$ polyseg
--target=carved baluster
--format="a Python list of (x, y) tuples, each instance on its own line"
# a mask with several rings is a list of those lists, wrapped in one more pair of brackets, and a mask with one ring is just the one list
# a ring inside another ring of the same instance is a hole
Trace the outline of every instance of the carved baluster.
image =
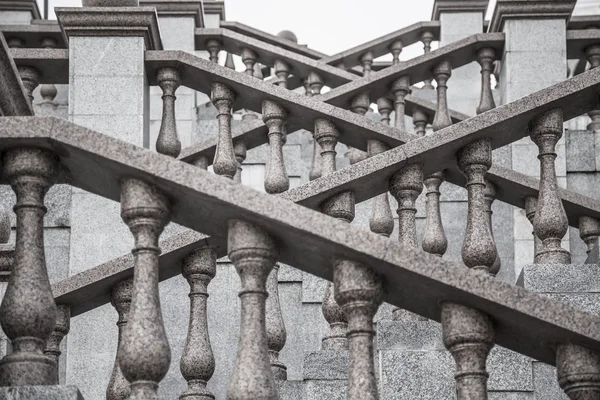
[(318, 73), (310, 71), (308, 80), (311, 91), (313, 96), (316, 95), (320, 95), (322, 89), (324, 85), (324, 83), (322, 79)]
[(254, 77), (260, 80), (263, 80), (264, 78), (262, 70), (262, 67), (260, 63), (256, 63), (254, 66), (254, 70), (253, 77)]
[(134, 259), (134, 270), (133, 289), (129, 319), (125, 327), (118, 357), (120, 367), (123, 374), (130, 383), (131, 398), (143, 398), (156, 399), (159, 383), (167, 373), (171, 359), (171, 354), (163, 322), (159, 299), (158, 276), (158, 264), (160, 249), (158, 243), (159, 237), (170, 217), (169, 204), (167, 198), (153, 187), (142, 181), (135, 179), (126, 179), (121, 182), (121, 216), (132, 232), (135, 243), (132, 251)]
[(40, 74), (38, 70), (32, 67), (20, 66), (18, 69), (24, 88), (30, 104), (33, 106), (33, 92), (39, 84)]
[[(588, 61), (590, 64), (590, 69), (600, 66), (600, 45), (592, 45), (586, 49), (586, 54)], [(588, 115), (591, 119), (591, 123), (587, 127), (587, 129), (596, 132), (600, 132), (600, 107), (596, 107), (596, 108), (588, 113)]]
[(272, 194), (281, 193), (289, 189), (289, 179), (285, 167), (283, 156), (283, 148), (285, 132), (284, 127), (286, 123), (286, 112), (279, 104), (269, 100), (262, 101), (262, 108), (263, 120), (268, 128), (268, 141), (270, 150), (264, 184), (266, 192)]
[(533, 227), (534, 223), (534, 219), (536, 212), (538, 202), (536, 197), (531, 196), (527, 196), (525, 199), (525, 206), (526, 216), (529, 221), (532, 225), (532, 234), (534, 242), (534, 261), (535, 263), (535, 258), (540, 250), (542, 249), (542, 245), (541, 241), (534, 231)]
[(568, 227), (568, 222), (562, 202), (557, 193), (558, 186), (555, 169), (555, 162), (556, 156), (555, 147), (563, 132), (563, 117), (561, 109), (555, 109), (546, 112), (532, 120), (529, 127), (531, 139), (539, 147), (540, 173), (540, 183), (538, 203), (534, 220), (534, 230), (542, 242), (541, 250), (536, 254), (535, 262), (539, 264), (570, 264), (571, 257), (569, 252), (561, 247), (561, 240), (566, 234)]
[(217, 256), (215, 248), (203, 248), (193, 252), (182, 261), (182, 273), (190, 285), (190, 314), (187, 338), (180, 361), (180, 368), (182, 375), (188, 383), (188, 389), (179, 396), (180, 400), (188, 399), (193, 400), (213, 400), (214, 396), (207, 388), (207, 383), (214, 373), (215, 363), (208, 332), (207, 315), (207, 301), (208, 297), (207, 288), (211, 280), (215, 277)]
[(400, 63), (400, 61), (399, 57), (403, 49), (403, 44), (401, 40), (397, 40), (390, 45), (389, 49), (392, 55), (393, 59), (392, 64), (396, 65)]
[(14, 245), (8, 245), (11, 233), (11, 225), (9, 213), (7, 207), (0, 203), (0, 282), (7, 283), (10, 276), (14, 262)]
[(233, 56), (231, 53), (227, 53), (225, 62), (224, 66), (227, 68), (234, 70), (236, 69), (234, 61)]
[(482, 88), (480, 98), (480, 102), (477, 108), (477, 115), (496, 107), (493, 97), (490, 78), (493, 71), (493, 63), (495, 59), (495, 50), (492, 48), (481, 48), (477, 54), (477, 59), (481, 67)]
[(466, 232), (462, 248), (462, 259), (467, 267), (476, 270), (480, 270), (490, 273), (497, 256), (497, 250), (491, 232), (489, 222), (489, 216), (486, 211), (484, 192), (486, 186), (484, 178), (492, 163), (492, 154), (491, 141), (488, 137), (466, 145), (458, 152), (457, 159), (458, 167), (467, 179), (466, 187), (468, 192), (468, 211)]
[(579, 224), (580, 238), (585, 242), (587, 249), (586, 253), (589, 254), (594, 247), (598, 245), (598, 238), (600, 235), (600, 221), (595, 218), (585, 216), (579, 217)]
[(284, 347), (287, 339), (287, 334), (281, 310), (279, 298), (278, 285), (278, 273), (280, 268), (280, 264), (276, 264), (268, 277), (266, 285), (268, 296), (266, 302), (266, 321), (267, 343), (270, 364), (273, 375), (276, 380), (287, 380), (287, 368), (284, 363), (279, 360), (279, 354)]
[(242, 165), (246, 158), (247, 152), (247, 148), (244, 140), (236, 140), (234, 143), (234, 152), (236, 160), (237, 169), (236, 174), (234, 177), (234, 181), (241, 184), (242, 180), (241, 176), (242, 172)]
[(372, 71), (372, 67), (373, 61), (374, 60), (373, 53), (369, 51), (361, 56), (360, 59), (361, 64), (363, 68), (363, 76), (365, 77), (370, 75)]
[(46, 212), (44, 197), (51, 185), (55, 182), (58, 172), (57, 158), (50, 152), (39, 149), (18, 148), (7, 151), (4, 156), (4, 177), (11, 185), (18, 199), (14, 208), (17, 222), (14, 264), (0, 309), (0, 323), (6, 335), (11, 341), (13, 353), (5, 356), (0, 363), (0, 386), (43, 385), (53, 384), (57, 366), (53, 360), (43, 354), (46, 342), (55, 326), (57, 311), (47, 273), (44, 251), (43, 230), (43, 218)]
[[(428, 54), (431, 50), (431, 43), (434, 39), (434, 35), (430, 32), (426, 31), (421, 36), (421, 40), (424, 46), (424, 54)], [(431, 78), (424, 81), (424, 85), (423, 88), (426, 89), (434, 89)]]
[(70, 307), (65, 305), (57, 305), (57, 316), (55, 326), (51, 334), (47, 340), (44, 354), (52, 358), (56, 364), (56, 374), (54, 378), (54, 384), (59, 385), (59, 361), (61, 353), (60, 349), (60, 345), (65, 335), (67, 335), (70, 329), (70, 315), (71, 317)]
[(211, 100), (217, 110), (217, 115), (219, 130), (218, 138), (213, 166), (213, 169), (216, 174), (225, 176), (232, 179), (235, 175), (237, 170), (237, 165), (233, 148), (231, 129), (231, 112), (235, 99), (235, 93), (225, 85), (220, 83), (213, 83), (211, 86)]
[(178, 137), (175, 114), (175, 104), (176, 98), (175, 93), (177, 89), (181, 84), (181, 80), (179, 72), (175, 68), (168, 67), (157, 70), (157, 82), (163, 93), (162, 97), (163, 105), (163, 110), (161, 124), (156, 144), (156, 148), (157, 152), (163, 154), (176, 158), (179, 154), (181, 150), (181, 143)]
[(381, 277), (368, 266), (355, 261), (347, 260), (337, 260), (334, 264), (334, 277), (335, 299), (342, 309), (348, 320), (348, 326), (347, 335), (349, 351), (348, 384), (347, 400), (379, 400), (374, 362), (373, 340), (375, 333), (373, 325), (373, 319), (382, 301), (383, 293), (383, 282)]
[(600, 356), (597, 352), (585, 347), (575, 344), (565, 344), (558, 346), (556, 354), (556, 367), (559, 384), (570, 400), (591, 400), (600, 398)]
[[(445, 235), (440, 212), (440, 187), (444, 180), (443, 170), (428, 176), (424, 180), (427, 198), (426, 207), (427, 213), (425, 230), (422, 243), (423, 250), (441, 257), (447, 249), (447, 239)], [(434, 76), (438, 84), (437, 89), (437, 108), (433, 123), (433, 127), (434, 131), (442, 129), (452, 124), (447, 107), (446, 83), (451, 74), (450, 64), (447, 62), (441, 62), (434, 70)]]
[(275, 71), (275, 74), (278, 78), (277, 85), (284, 88), (287, 88), (287, 80), (290, 74), (290, 69), (289, 65), (285, 62), (281, 60), (276, 60), (275, 63), (274, 67)]
[[(492, 205), (496, 198), (497, 189), (495, 184), (489, 180), (485, 179), (484, 199), (485, 201), (485, 209), (488, 216), (488, 223), (490, 228), (490, 232), (495, 243), (492, 221), (492, 217), (493, 213), (492, 209)], [(501, 260), (496, 246), (496, 258), (490, 271), (494, 276), (499, 272), (501, 265)]]
[(410, 92), (410, 78), (407, 76), (403, 76), (396, 80), (392, 85), (391, 91), (394, 96), (395, 124), (396, 128), (402, 131), (406, 131), (405, 120), (405, 98)]
[(267, 278), (277, 260), (277, 249), (275, 243), (268, 233), (259, 227), (241, 220), (229, 220), (228, 245), (229, 257), (232, 261), (241, 279), (241, 288), (239, 294), (241, 301), (241, 316), (239, 341), (237, 357), (228, 392), (227, 398), (231, 400), (278, 399), (278, 392), (269, 362), (265, 316), (265, 311), (267, 294), (266, 287)]
[(133, 283), (133, 278), (129, 278), (116, 284), (112, 289), (111, 294), (111, 303), (118, 313), (117, 328), (118, 326), (118, 343), (114, 366), (106, 393), (107, 400), (124, 400), (130, 397), (130, 385), (123, 374), (119, 365), (119, 360), (121, 345), (125, 327), (129, 318), (131, 304)]
[(425, 136), (426, 132), (426, 127), (428, 122), (428, 118), (427, 116), (420, 107), (414, 107), (412, 116), (415, 132), (415, 134), (420, 137)]
[(391, 100), (386, 97), (382, 97), (377, 100), (377, 105), (379, 114), (381, 115), (381, 121), (384, 125), (389, 126), (390, 124), (390, 115), (393, 109), (393, 106)]
[(487, 400), (487, 381), (489, 376), (486, 370), (486, 361), (490, 351), (494, 344), (494, 328), (492, 320), (485, 314), (478, 310), (453, 303), (442, 303), (441, 318), (444, 344), (454, 358), (456, 366), (455, 376), (457, 400)]
[[(44, 108), (53, 109), (56, 107), (54, 100), (57, 94), (57, 87), (53, 84), (42, 84), (40, 88), (40, 93), (42, 100), (41, 106)], [(57, 41), (52, 38), (43, 38), (41, 42), (41, 47), (51, 49), (57, 47)]]
[[(343, 349), (348, 347), (348, 341), (346, 337), (347, 327), (347, 319), (341, 308), (336, 301), (334, 295), (334, 287), (333, 283), (329, 282), (326, 288), (322, 306), (323, 314), (330, 327), (328, 334), (323, 337), (322, 342), (322, 349)], [(336, 153), (335, 148), (339, 139), (339, 132), (336, 126), (328, 120), (320, 119), (315, 121), (315, 137), (321, 149), (322, 163), (322, 177), (335, 172), (336, 168)], [(344, 192), (327, 199), (321, 206), (321, 212), (349, 223), (354, 219), (355, 207), (353, 192)]]
[(222, 48), (222, 44), (217, 40), (208, 40), (206, 44), (207, 49), (209, 53), (209, 60), (215, 63), (218, 64), (219, 57), (218, 56), (221, 49)]
[(255, 52), (247, 48), (243, 48), (242, 51), (241, 55), (242, 61), (246, 67), (245, 73), (250, 76), (254, 76), (254, 70), (257, 59), (257, 56)]

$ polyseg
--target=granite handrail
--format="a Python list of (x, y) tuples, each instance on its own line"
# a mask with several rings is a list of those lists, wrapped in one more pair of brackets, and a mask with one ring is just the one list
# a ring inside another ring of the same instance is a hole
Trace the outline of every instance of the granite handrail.
[[(334, 194), (352, 189), (358, 202), (371, 197), (387, 190), (387, 181), (392, 173), (407, 162), (407, 157), (416, 162), (425, 163), (425, 173), (441, 167), (447, 167), (447, 181), (464, 186), (464, 179), (453, 165), (455, 152), (467, 143), (486, 136), (491, 137), (493, 146), (497, 147), (524, 137), (527, 133), (527, 125), (532, 116), (545, 110), (562, 107), (567, 119), (593, 107), (595, 103), (595, 94), (599, 87), (600, 69), (585, 72), (579, 76), (439, 131), (434, 134), (388, 151), (287, 192), (280, 196), (310, 208), (318, 208), (322, 201)], [(128, 256), (124, 256), (57, 283), (54, 288), (57, 299), (74, 305), (74, 315), (107, 302), (110, 289), (114, 283), (132, 274)], [(161, 257), (161, 279), (167, 279), (179, 273), (176, 263), (192, 250), (209, 244), (218, 248), (219, 256), (225, 255), (224, 244), (215, 238), (190, 232), (186, 232), (168, 239), (164, 243), (165, 251)], [(486, 176), (500, 188), (498, 199), (524, 209), (524, 196), (538, 196), (539, 181), (513, 171), (492, 167)], [(600, 204), (597, 200), (559, 188), (558, 195), (563, 202), (570, 225), (578, 227), (578, 218), (584, 216), (600, 219)], [(439, 159), (440, 165), (427, 163), (427, 159)]]
[(22, 25), (0, 25), (0, 31), (4, 34), (7, 39), (14, 38), (20, 41), (21, 45), (25, 48), (43, 48), (43, 42), (48, 39), (52, 40), (57, 48), (66, 48), (68, 47), (61, 29), (57, 21), (39, 20), (32, 20), (32, 24)]
[[(556, 344), (576, 343), (600, 351), (600, 317), (584, 312), (552, 299), (494, 279), (486, 274), (471, 271), (460, 265), (446, 261), (417, 249), (409, 249), (393, 241), (362, 229), (354, 227), (283, 199), (261, 193), (179, 161), (53, 117), (13, 117), (0, 119), (0, 149), (17, 146), (44, 148), (57, 153), (64, 179), (72, 185), (115, 201), (120, 199), (120, 176), (149, 181), (159, 190), (170, 194), (172, 221), (223, 239), (227, 236), (227, 220), (239, 218), (258, 224), (276, 238), (281, 261), (328, 280), (332, 279), (332, 261), (338, 253), (368, 265), (384, 277), (387, 290), (384, 296), (385, 301), (436, 321), (440, 321), (440, 302), (452, 302), (476, 308), (493, 318), (496, 325), (496, 344), (552, 365), (556, 363), (554, 349)], [(407, 155), (405, 159), (408, 163), (415, 156)]]
[(0, 32), (0, 115), (7, 116), (29, 116), (34, 114), (27, 96), (16, 66), (11, 56), (10, 51), (3, 35)]

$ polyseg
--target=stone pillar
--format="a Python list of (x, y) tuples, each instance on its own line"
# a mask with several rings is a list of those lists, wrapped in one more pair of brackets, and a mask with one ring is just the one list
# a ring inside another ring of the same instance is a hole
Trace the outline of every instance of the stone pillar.
[[(186, 1), (176, 2), (169, 0), (140, 0), (140, 5), (156, 8), (161, 29), (161, 37), (164, 50), (175, 50), (184, 51), (191, 54), (196, 54), (195, 47), (195, 29), (205, 27), (201, 1)], [(203, 104), (208, 101), (208, 97), (201, 93), (197, 93), (191, 89), (181, 86), (176, 91), (175, 113), (178, 135), (183, 149), (195, 143), (196, 119), (195, 95), (204, 98)], [(151, 149), (155, 149), (156, 142), (162, 119), (162, 90), (157, 86), (152, 86), (150, 90), (150, 120), (149, 141)]]
[(36, 0), (24, 0), (12, 1), (2, 0), (0, 3), (0, 25), (26, 25), (31, 23), (33, 19), (41, 19), (40, 12)]
[[(162, 49), (155, 8), (145, 7), (84, 7), (80, 8), (56, 8), (56, 14), (60, 25), (69, 42), (69, 120), (77, 124), (136, 145), (148, 147), (149, 88), (144, 66), (144, 50)], [(75, 274), (122, 255), (130, 252), (133, 242), (130, 232), (121, 220), (119, 203), (104, 199), (79, 189), (73, 189), (71, 215), (70, 274)], [(71, 331), (68, 338), (67, 359), (67, 383), (76, 385), (80, 388), (85, 398), (104, 398), (117, 347), (117, 329), (113, 326), (118, 316), (110, 305), (105, 305), (83, 315), (73, 318)]]
[[(488, 5), (488, 0), (435, 0), (433, 8), (432, 21), (440, 21), (440, 48), (446, 45), (478, 33), (482, 33), (485, 13)], [(481, 92), (480, 66), (473, 57), (473, 62), (452, 71), (452, 77), (449, 82), (447, 95), (449, 108), (470, 115), (475, 115)]]
[[(516, 2), (508, 0), (498, 0), (489, 27), (489, 32), (503, 32), (506, 38), (504, 50), (501, 58), (500, 77), (500, 96), (502, 104), (508, 103), (562, 81), (566, 79), (567, 72), (566, 55), (566, 22), (571, 16), (576, 0), (559, 0), (551, 2), (539, 0)], [(509, 146), (502, 153), (503, 159), (501, 165), (529, 175), (539, 176), (538, 147), (527, 137)], [(514, 224), (514, 255), (515, 277), (518, 277), (524, 265), (531, 263), (533, 259), (533, 237), (531, 233), (531, 225), (527, 220), (524, 210), (515, 208), (513, 212)], [(565, 141), (561, 138), (556, 148), (557, 152), (556, 169), (559, 186), (566, 187)], [(567, 240), (563, 240), (563, 247), (569, 249), (567, 233)]]

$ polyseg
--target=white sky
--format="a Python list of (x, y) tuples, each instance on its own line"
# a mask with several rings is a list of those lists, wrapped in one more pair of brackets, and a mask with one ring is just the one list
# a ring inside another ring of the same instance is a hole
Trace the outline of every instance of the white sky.
[[(417, 22), (430, 20), (434, 0), (259, 0), (225, 0), (227, 20), (240, 22), (264, 31), (275, 34), (285, 29), (293, 31), (297, 35), (299, 42), (327, 54), (334, 54)], [(70, 7), (81, 6), (81, 0), (49, 0), (51, 10), (55, 7)], [(404, 51), (401, 58), (406, 59), (421, 54), (423, 46), (419, 44)], [(43, 13), (43, 0), (38, 0), (41, 12)], [(55, 19), (52, 11), (49, 18)], [(491, 8), (496, 0), (491, 0)]]

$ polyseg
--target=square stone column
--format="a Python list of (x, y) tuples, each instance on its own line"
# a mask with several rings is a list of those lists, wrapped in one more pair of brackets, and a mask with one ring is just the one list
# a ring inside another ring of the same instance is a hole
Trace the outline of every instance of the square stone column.
[[(501, 103), (505, 104), (565, 80), (567, 76), (566, 41), (566, 24), (575, 6), (576, 0), (532, 0), (528, 1), (498, 0), (489, 27), (489, 32), (503, 32), (505, 36), (505, 48), (501, 56), (500, 79), (500, 93)], [(538, 147), (528, 138), (524, 138), (494, 153), (502, 155), (504, 166), (525, 174), (539, 177)], [(513, 212), (514, 223), (515, 277), (519, 276), (524, 265), (532, 262), (534, 254), (532, 228), (523, 210), (515, 208)], [(557, 150), (556, 170), (559, 186), (566, 187), (565, 137), (558, 142)], [(563, 247), (569, 248), (568, 233), (563, 242)]]
[[(85, 127), (139, 146), (148, 147), (149, 88), (144, 65), (144, 51), (162, 48), (155, 8), (145, 7), (85, 7), (81, 8), (57, 8), (56, 13), (60, 25), (69, 42), (69, 120)], [(75, 274), (132, 251), (133, 238), (120, 216), (120, 204), (78, 189), (73, 189), (71, 213), (71, 240), (69, 262), (70, 274)], [(117, 348), (117, 314), (111, 305), (105, 305), (83, 315), (73, 318), (67, 344), (67, 383), (79, 387), (85, 398), (104, 398)]]
[(30, 24), (33, 19), (41, 19), (41, 15), (36, 0), (0, 0), (0, 24), (5, 25), (25, 25)]

